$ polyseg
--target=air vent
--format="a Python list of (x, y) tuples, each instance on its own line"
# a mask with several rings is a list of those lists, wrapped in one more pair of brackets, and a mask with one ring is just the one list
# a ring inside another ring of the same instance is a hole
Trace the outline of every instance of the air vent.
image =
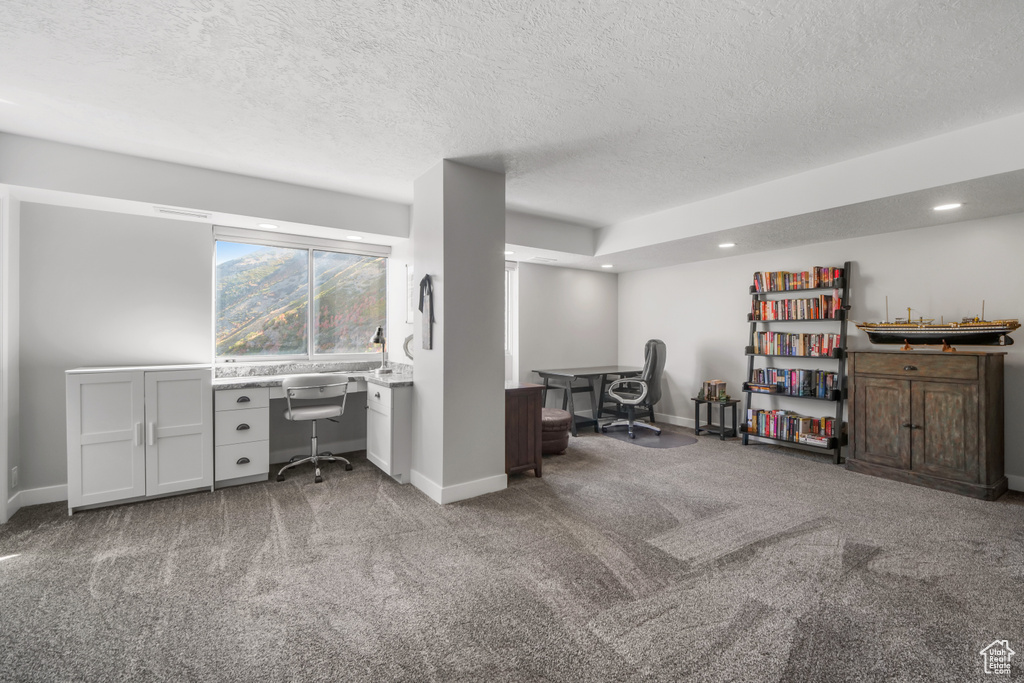
[(557, 259), (545, 257), (535, 256), (528, 259), (529, 262), (540, 263), (552, 263), (557, 262)]
[(161, 214), (200, 219), (210, 219), (211, 213), (184, 209), (156, 206), (154, 208), (156, 212)]

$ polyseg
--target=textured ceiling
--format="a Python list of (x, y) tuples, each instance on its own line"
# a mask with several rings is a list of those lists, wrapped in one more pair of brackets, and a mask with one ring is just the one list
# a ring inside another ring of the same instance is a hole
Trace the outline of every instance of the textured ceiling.
[(718, 0), (605, 2), (600, 0), (340, 2), (333, 0), (3, 0), (0, 4), (0, 130), (309, 185), (410, 201), (413, 180), (443, 157), (506, 171), (509, 206), (603, 226), (1024, 110), (1024, 4), (1017, 0), (907, 2), (903, 0)]

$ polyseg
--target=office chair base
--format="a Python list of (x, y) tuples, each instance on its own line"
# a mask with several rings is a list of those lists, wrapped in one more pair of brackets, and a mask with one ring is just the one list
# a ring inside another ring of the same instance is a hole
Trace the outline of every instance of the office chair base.
[(293, 456), (286, 465), (279, 470), (277, 477), (278, 482), (285, 481), (284, 472), (289, 469), (307, 463), (313, 463), (315, 470), (314, 475), (314, 483), (322, 483), (323, 479), (320, 468), (320, 461), (335, 462), (339, 462), (344, 463), (346, 472), (352, 470), (352, 465), (347, 459), (341, 456), (337, 456), (329, 452), (325, 452), (318, 455), (309, 455), (305, 456), (301, 455)]
[(625, 426), (628, 428), (628, 434), (630, 438), (635, 439), (634, 427), (642, 427), (651, 430), (657, 435), (661, 435), (661, 429), (652, 424), (639, 420), (634, 420), (631, 424), (630, 420), (622, 419), (601, 426), (602, 433), (606, 433), (609, 428), (613, 428)]

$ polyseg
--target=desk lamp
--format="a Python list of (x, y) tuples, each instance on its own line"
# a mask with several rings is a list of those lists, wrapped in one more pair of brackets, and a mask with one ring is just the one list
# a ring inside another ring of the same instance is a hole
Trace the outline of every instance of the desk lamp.
[(374, 371), (376, 375), (390, 374), (393, 370), (385, 367), (385, 344), (386, 340), (381, 326), (378, 326), (370, 342), (372, 344), (380, 344), (382, 357), (381, 366)]

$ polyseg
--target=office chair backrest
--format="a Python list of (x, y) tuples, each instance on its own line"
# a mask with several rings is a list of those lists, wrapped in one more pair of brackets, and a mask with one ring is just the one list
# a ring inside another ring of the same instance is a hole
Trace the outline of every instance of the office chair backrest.
[(647, 400), (652, 406), (660, 400), (662, 394), (661, 385), (662, 374), (665, 365), (666, 349), (665, 343), (658, 339), (651, 339), (645, 345), (645, 364), (640, 377), (648, 384), (648, 393)]
[(342, 396), (346, 396), (348, 387), (348, 378), (346, 374), (322, 373), (320, 374), (313, 374), (289, 376), (282, 381), (282, 386), (289, 401), (293, 399), (304, 400), (311, 400), (331, 398)]

